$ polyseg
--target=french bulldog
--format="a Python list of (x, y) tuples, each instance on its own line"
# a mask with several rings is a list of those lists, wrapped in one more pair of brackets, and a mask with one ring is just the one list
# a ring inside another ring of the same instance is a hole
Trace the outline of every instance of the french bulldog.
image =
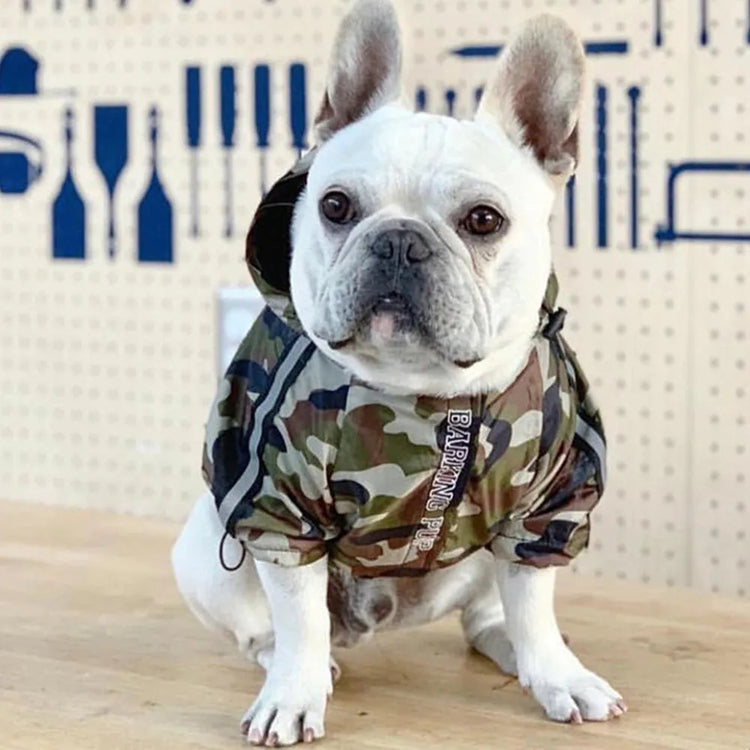
[[(326, 707), (338, 669), (331, 645), (352, 646), (382, 629), (430, 622), (458, 609), (466, 641), (529, 689), (552, 721), (604, 721), (627, 711), (620, 693), (580, 663), (558, 630), (553, 606), (555, 569), (587, 545), (589, 512), (602, 492), (603, 435), (580, 368), (559, 334), (563, 316), (555, 308), (549, 222), (556, 194), (575, 170), (585, 57), (578, 39), (562, 21), (545, 15), (528, 22), (503, 52), (473, 119), (466, 121), (414, 111), (399, 103), (401, 44), (397, 18), (389, 0), (357, 0), (340, 26), (315, 130), (317, 146), (264, 201), (255, 220), (270, 222), (278, 249), (256, 236), (248, 259), (269, 305), (254, 326), (220, 387), (207, 428), (204, 468), (211, 490), (199, 498), (171, 554), (178, 587), (200, 622), (235, 639), (241, 652), (267, 669), (265, 683), (240, 725), (252, 745), (288, 745), (323, 738)], [(228, 544), (242, 554), (230, 565)]]

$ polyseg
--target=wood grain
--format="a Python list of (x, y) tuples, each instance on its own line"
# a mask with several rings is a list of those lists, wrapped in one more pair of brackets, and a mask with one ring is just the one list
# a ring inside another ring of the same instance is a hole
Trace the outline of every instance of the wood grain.
[[(237, 723), (261, 682), (261, 669), (245, 663), (229, 644), (204, 631), (185, 608), (172, 583), (167, 552), (178, 529), (172, 523), (0, 502), (0, 746), (5, 750), (175, 750), (182, 747), (215, 750), (245, 747)], [(344, 672), (328, 711), (326, 749), (365, 749), (457, 748), (637, 750), (641, 748), (673, 748), (677, 750), (750, 750), (750, 603), (733, 599), (562, 575), (558, 604), (560, 623), (585, 663), (611, 681), (625, 695), (632, 710), (620, 721), (576, 727), (549, 723), (517, 684), (464, 646), (455, 617), (422, 629), (384, 634), (366, 646), (337, 654)]]

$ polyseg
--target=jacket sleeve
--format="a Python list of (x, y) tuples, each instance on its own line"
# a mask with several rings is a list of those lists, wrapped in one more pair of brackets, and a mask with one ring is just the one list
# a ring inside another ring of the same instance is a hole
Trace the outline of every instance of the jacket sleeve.
[[(545, 412), (545, 420), (558, 425), (556, 438), (542, 451), (549, 450), (548, 458), (556, 457), (545, 483), (544, 491), (527, 506), (523, 512), (505, 520), (492, 546), (493, 551), (515, 562), (538, 567), (567, 564), (582, 550), (588, 546), (590, 527), (590, 514), (603, 493), (606, 479), (606, 441), (598, 409), (590, 394), (588, 385), (575, 355), (561, 337), (557, 337), (552, 350), (551, 366), (557, 367), (557, 380), (571, 407), (568, 420), (549, 417), (562, 413), (559, 406)], [(559, 395), (546, 402), (548, 407), (562, 401)]]
[(509, 518), (503, 523), (498, 535), (492, 542), (491, 549), (497, 555), (517, 563), (541, 567), (566, 565), (582, 550), (588, 546), (590, 527), (590, 512), (598, 502), (603, 491), (594, 461), (588, 452), (574, 442), (544, 496), (521, 517)]
[(222, 382), (208, 426), (204, 462), (204, 474), (214, 495), (220, 519), (229, 534), (242, 541), (256, 559), (291, 566), (311, 563), (326, 554), (328, 542), (340, 536), (340, 522), (330, 493), (329, 482), (340, 438), (341, 408), (347, 393), (346, 378), (336, 371), (327, 373), (324, 360), (315, 354), (313, 344), (300, 336), (292, 335), (266, 357), (270, 335), (260, 320), (257, 326), (265, 335), (245, 346)]

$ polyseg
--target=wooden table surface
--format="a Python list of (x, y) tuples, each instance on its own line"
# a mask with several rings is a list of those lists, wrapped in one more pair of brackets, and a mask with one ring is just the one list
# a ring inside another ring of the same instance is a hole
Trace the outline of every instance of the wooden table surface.
[[(167, 553), (178, 528), (171, 523), (0, 502), (0, 749), (5, 750), (178, 750), (185, 747), (218, 750), (246, 747), (237, 723), (261, 683), (261, 669), (244, 662), (230, 644), (203, 630), (183, 605), (172, 582)], [(581, 726), (557, 725), (545, 720), (537, 704), (483, 658), (466, 650), (455, 617), (422, 629), (380, 635), (370, 645), (337, 653), (344, 672), (328, 710), (327, 737), (319, 746), (330, 750), (455, 748), (636, 750), (649, 748), (750, 750), (750, 603), (693, 593), (581, 579), (562, 573), (558, 605), (560, 623), (584, 663), (607, 678), (624, 694), (632, 710), (619, 721)]]

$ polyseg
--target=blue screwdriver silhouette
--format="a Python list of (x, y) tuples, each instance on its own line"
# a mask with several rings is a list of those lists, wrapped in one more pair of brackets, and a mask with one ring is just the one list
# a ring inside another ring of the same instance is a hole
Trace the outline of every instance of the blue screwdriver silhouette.
[(230, 238), (233, 234), (232, 176), (231, 153), (234, 143), (234, 136), (236, 115), (235, 104), (235, 70), (233, 66), (222, 66), (220, 70), (220, 107), (222, 138), (222, 143), (225, 153), (225, 223), (224, 236)]
[(270, 67), (266, 64), (255, 65), (254, 76), (254, 98), (255, 128), (257, 139), (257, 146), (260, 151), (260, 170), (261, 174), (260, 187), (262, 196), (266, 195), (267, 175), (267, 151), (269, 144), (270, 114)]
[(457, 96), (455, 90), (451, 89), (447, 89), (445, 93), (447, 112), (448, 116), (453, 117), (455, 112), (455, 104)]
[(290, 88), (290, 120), (293, 144), (297, 151), (299, 158), (307, 146), (306, 142), (307, 122), (306, 84), (306, 69), (303, 63), (295, 63), (290, 66), (289, 76)]
[(186, 118), (188, 147), (191, 152), (191, 199), (190, 203), (191, 217), (191, 236), (196, 237), (200, 235), (199, 222), (199, 197), (198, 150), (201, 144), (201, 67), (189, 66), (186, 70)]

